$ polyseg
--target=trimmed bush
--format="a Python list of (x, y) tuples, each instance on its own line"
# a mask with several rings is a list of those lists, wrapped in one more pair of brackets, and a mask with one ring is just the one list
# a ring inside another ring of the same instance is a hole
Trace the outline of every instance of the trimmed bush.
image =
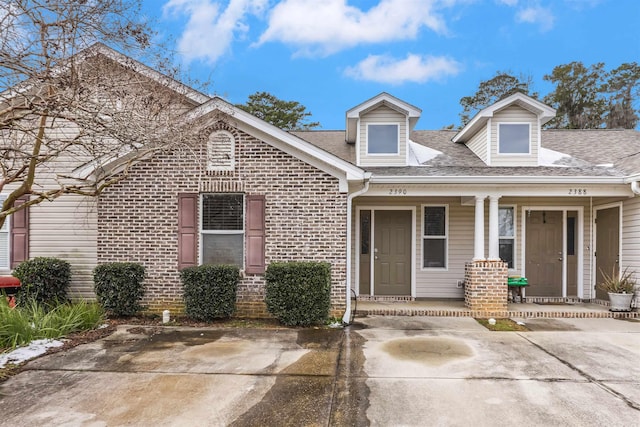
[(290, 262), (286, 263), (273, 263), (268, 266), (266, 273), (266, 300), (267, 310), (283, 324), (291, 326), (306, 326), (323, 322), (328, 317), (330, 306), (330, 295), (331, 281), (330, 264), (325, 262)]
[(16, 295), (16, 300), (17, 304), (24, 305), (32, 301), (46, 306), (50, 306), (67, 301), (67, 291), (69, 287), (71, 279), (71, 268), (68, 262), (57, 258), (37, 257), (20, 263), (11, 273), (21, 281), (21, 286)]
[(124, 262), (115, 262), (98, 265), (93, 271), (94, 287), (97, 299), (104, 309), (118, 316), (129, 316), (134, 315), (142, 309), (140, 302), (145, 292), (143, 281), (145, 277), (145, 268), (141, 264)]
[(222, 318), (229, 317), (235, 312), (237, 287), (240, 276), (238, 267), (230, 265), (202, 265), (183, 269), (180, 273), (183, 289), (183, 295), (185, 303), (185, 312), (188, 317), (200, 321), (211, 321), (216, 318)]

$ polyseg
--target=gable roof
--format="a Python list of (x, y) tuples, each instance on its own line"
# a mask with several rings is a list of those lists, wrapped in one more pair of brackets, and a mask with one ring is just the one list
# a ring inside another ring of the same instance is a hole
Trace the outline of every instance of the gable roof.
[(347, 160), (299, 137), (295, 134), (283, 130), (239, 108), (219, 97), (217, 95), (209, 101), (197, 107), (183, 115), (185, 122), (192, 122), (213, 112), (218, 111), (233, 119), (233, 126), (240, 130), (313, 166), (341, 180), (341, 191), (348, 191), (348, 181), (355, 180), (363, 180), (365, 176), (365, 171)]
[(540, 121), (540, 126), (552, 119), (556, 116), (556, 110), (543, 103), (528, 96), (518, 92), (483, 109), (476, 114), (453, 138), (453, 142), (457, 142), (464, 143), (483, 127), (484, 127), (488, 120), (494, 116), (494, 114), (512, 105), (517, 105), (537, 115)]
[(422, 110), (391, 95), (384, 91), (376, 96), (348, 110), (346, 114), (346, 141), (352, 143), (356, 141), (357, 133), (357, 124), (360, 117), (370, 111), (382, 105), (386, 106), (408, 117), (410, 129), (414, 127), (421, 114)]
[(198, 104), (202, 104), (212, 98), (174, 79), (151, 68), (144, 64), (109, 47), (102, 43), (98, 42), (78, 54), (78, 57), (85, 60), (97, 54), (101, 54), (126, 67), (174, 91), (185, 96), (192, 101)]
[[(201, 104), (208, 101), (210, 97), (180, 82), (157, 71), (138, 61), (115, 50), (100, 42), (96, 43), (72, 56), (63, 64), (56, 66), (53, 71), (54, 75), (61, 75), (69, 69), (69, 64), (73, 63), (77, 64), (85, 62), (98, 55), (102, 55), (110, 59), (124, 67), (128, 68), (135, 72), (184, 96), (195, 104)], [(0, 97), (7, 99), (11, 98), (32, 88), (34, 84), (31, 80), (26, 80), (15, 87), (8, 90), (9, 93), (0, 93)]]

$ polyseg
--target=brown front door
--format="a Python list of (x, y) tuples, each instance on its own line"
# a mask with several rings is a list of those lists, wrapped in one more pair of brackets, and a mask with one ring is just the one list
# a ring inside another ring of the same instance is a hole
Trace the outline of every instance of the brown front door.
[(411, 290), (411, 252), (412, 212), (403, 210), (379, 210), (374, 212), (374, 238), (373, 247), (374, 269), (374, 295), (410, 296)]
[(526, 289), (526, 296), (562, 296), (563, 232), (562, 220), (563, 216), (562, 211), (529, 211), (526, 215), (526, 275), (529, 285)]
[[(602, 271), (609, 275), (613, 274), (616, 275), (619, 273), (619, 231), (620, 227), (619, 218), (620, 212), (618, 207), (603, 209), (597, 210), (596, 217), (596, 284), (602, 281)], [(608, 299), (607, 293), (596, 289), (596, 298), (601, 299)]]

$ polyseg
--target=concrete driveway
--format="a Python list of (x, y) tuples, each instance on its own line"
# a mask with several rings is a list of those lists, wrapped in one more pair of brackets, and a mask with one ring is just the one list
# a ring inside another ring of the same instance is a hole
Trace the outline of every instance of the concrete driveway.
[(458, 425), (491, 426), (535, 425), (620, 426), (640, 424), (640, 322), (609, 319), (546, 319), (526, 321), (532, 332), (490, 332), (469, 318), (399, 317), (368, 317), (344, 330), (320, 329), (215, 329), (123, 327), (106, 339), (31, 361), (23, 372), (0, 385), (0, 424), (11, 426), (63, 425), (67, 426), (228, 425), (246, 426), (315, 425), (445, 426)]

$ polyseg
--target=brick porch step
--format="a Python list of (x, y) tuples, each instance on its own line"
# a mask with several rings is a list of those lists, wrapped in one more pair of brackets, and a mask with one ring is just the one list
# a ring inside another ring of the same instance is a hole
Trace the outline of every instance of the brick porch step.
[(389, 316), (433, 316), (437, 317), (518, 318), (618, 318), (625, 319), (640, 318), (640, 313), (637, 308), (629, 312), (611, 312), (606, 305), (592, 302), (575, 302), (575, 300), (559, 301), (540, 301), (533, 303), (528, 301), (524, 303), (508, 303), (508, 310), (494, 311), (486, 311), (470, 310), (464, 306), (464, 301), (452, 300), (437, 301), (433, 300), (421, 301), (369, 301), (359, 300), (352, 302), (352, 307), (355, 311), (355, 317), (368, 315)]

